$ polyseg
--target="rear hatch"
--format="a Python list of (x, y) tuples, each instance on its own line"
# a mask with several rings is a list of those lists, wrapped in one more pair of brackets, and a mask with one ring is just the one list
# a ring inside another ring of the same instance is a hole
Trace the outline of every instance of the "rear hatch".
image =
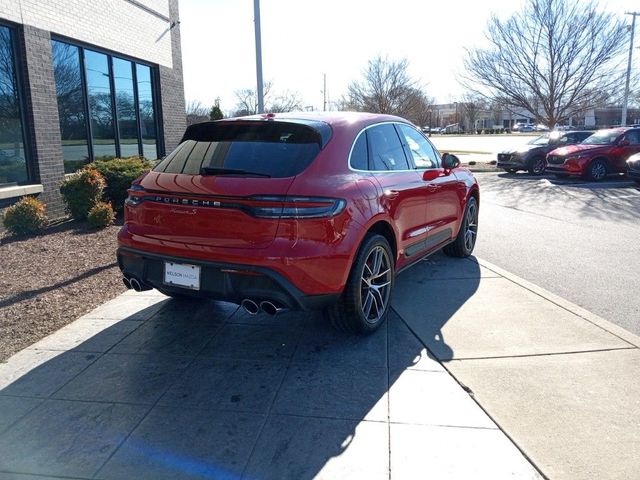
[(187, 249), (199, 246), (235, 248), (265, 248), (273, 242), (283, 210), (287, 210), (289, 200), (287, 193), (295, 177), (313, 161), (327, 142), (332, 131), (326, 123), (292, 120), (282, 121), (255, 119), (208, 122), (194, 125), (188, 128), (179, 146), (163, 160), (131, 190), (127, 201), (126, 218), (129, 231), (133, 234), (161, 240), (182, 243)]

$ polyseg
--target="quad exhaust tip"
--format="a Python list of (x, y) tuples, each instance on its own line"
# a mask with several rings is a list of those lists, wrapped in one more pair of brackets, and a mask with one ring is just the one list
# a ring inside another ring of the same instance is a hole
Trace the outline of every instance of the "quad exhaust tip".
[(241, 305), (249, 315), (256, 315), (259, 311), (260, 308), (256, 302), (250, 299), (246, 299), (242, 300)]
[(261, 301), (259, 304), (255, 301), (251, 299), (245, 299), (241, 301), (241, 306), (249, 315), (257, 315), (261, 311), (267, 314), (272, 316), (277, 314), (284, 309), (271, 301)]
[(269, 301), (264, 301), (260, 302), (260, 309), (264, 312), (272, 316), (277, 314), (281, 311), (284, 310), (280, 307), (279, 307), (275, 304)]
[(134, 277), (123, 277), (123, 282), (125, 286), (129, 289), (133, 289), (134, 291), (139, 292), (153, 289), (152, 287)]

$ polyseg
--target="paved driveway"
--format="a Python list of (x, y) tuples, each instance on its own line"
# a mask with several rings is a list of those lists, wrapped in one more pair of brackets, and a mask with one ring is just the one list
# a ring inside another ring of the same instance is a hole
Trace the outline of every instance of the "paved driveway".
[[(365, 338), (335, 333), (318, 313), (286, 313), (273, 317), (263, 314), (252, 317), (232, 305), (218, 302), (193, 302), (170, 300), (159, 294), (140, 295), (130, 291), (15, 356), (0, 368), (0, 478), (25, 478), (18, 473), (72, 478), (137, 479), (213, 478), (218, 479), (387, 478), (538, 478), (537, 472), (461, 386), (433, 358), (394, 310), (383, 329)], [(449, 293), (430, 289), (434, 279), (464, 279), (442, 314), (450, 315), (477, 291), (481, 275), (477, 262), (440, 257), (404, 273), (423, 286), (413, 295), (443, 297)]]

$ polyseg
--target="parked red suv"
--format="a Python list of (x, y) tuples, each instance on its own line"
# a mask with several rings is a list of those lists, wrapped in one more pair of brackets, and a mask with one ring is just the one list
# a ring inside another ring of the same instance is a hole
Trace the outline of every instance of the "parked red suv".
[(280, 309), (325, 309), (335, 327), (358, 332), (374, 331), (386, 318), (395, 273), (443, 247), (447, 254), (462, 257), (470, 255), (476, 242), (479, 192), (475, 177), (452, 155), (441, 156), (424, 135), (410, 123), (398, 117), (360, 113), (331, 113), (323, 114), (271, 114), (190, 125), (179, 146), (147, 174), (133, 182), (125, 207), (125, 223), (119, 234), (118, 261), (127, 286), (139, 291), (154, 288), (169, 296), (215, 298), (240, 304), (250, 313), (276, 314)]
[(547, 166), (546, 171), (561, 176), (580, 176), (588, 180), (597, 181), (604, 179), (610, 173), (624, 173), (626, 168), (626, 161), (631, 155), (640, 151), (640, 129), (625, 127), (617, 128), (600, 130), (581, 142), (580, 144), (559, 148), (550, 152), (547, 156)]

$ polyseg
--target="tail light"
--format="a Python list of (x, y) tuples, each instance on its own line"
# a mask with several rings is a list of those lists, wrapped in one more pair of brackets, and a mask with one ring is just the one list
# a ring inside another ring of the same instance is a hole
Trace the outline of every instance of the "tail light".
[(318, 197), (276, 196), (253, 196), (247, 206), (248, 213), (259, 218), (272, 218), (293, 219), (314, 218), (331, 217), (337, 215), (343, 211), (346, 205), (345, 201), (341, 199)]
[(133, 184), (128, 191), (128, 196), (125, 201), (126, 205), (134, 207), (142, 203), (145, 199), (144, 194), (145, 190), (141, 185)]
[(227, 197), (214, 199), (207, 197), (182, 197), (175, 194), (155, 194), (148, 192), (142, 187), (138, 185), (132, 185), (128, 191), (129, 195), (125, 201), (126, 206), (135, 207), (146, 201), (167, 204), (206, 208), (221, 208), (241, 210), (247, 214), (258, 218), (273, 219), (298, 219), (332, 217), (337, 215), (343, 211), (346, 205), (345, 200), (336, 198), (269, 195), (264, 195), (239, 198), (231, 198)]

